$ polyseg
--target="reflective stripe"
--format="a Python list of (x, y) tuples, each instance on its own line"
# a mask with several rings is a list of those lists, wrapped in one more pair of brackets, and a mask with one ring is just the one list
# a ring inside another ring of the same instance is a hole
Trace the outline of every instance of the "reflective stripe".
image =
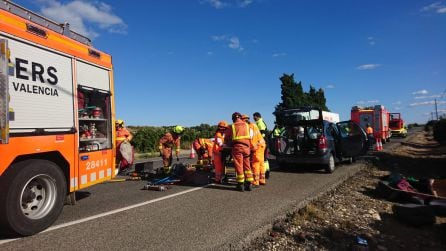
[(243, 183), (245, 179), (244, 175), (243, 174), (241, 175), (237, 175), (236, 178), (236, 182), (239, 183)]
[(122, 141), (126, 139), (126, 137), (116, 137), (117, 142), (118, 141)]
[(254, 178), (252, 177), (246, 178), (246, 181), (249, 182), (253, 182), (254, 180)]
[(233, 133), (232, 138), (233, 140), (250, 139), (250, 130), (249, 125), (245, 123), (246, 129), (246, 133), (248, 134), (244, 135), (236, 135), (235, 125), (233, 123), (232, 126), (232, 135)]

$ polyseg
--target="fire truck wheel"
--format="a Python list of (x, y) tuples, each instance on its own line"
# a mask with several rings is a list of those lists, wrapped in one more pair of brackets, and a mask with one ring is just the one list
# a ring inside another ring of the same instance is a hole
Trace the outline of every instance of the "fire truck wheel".
[(0, 222), (2, 229), (9, 233), (15, 233), (24, 236), (32, 235), (45, 229), (55, 222), (62, 211), (66, 194), (66, 179), (61, 169), (54, 163), (46, 160), (36, 159), (32, 159), (14, 164), (8, 169), (8, 173), (4, 176), (0, 188)]
[(326, 165), (325, 169), (327, 173), (333, 173), (335, 169), (335, 160), (333, 154), (330, 154), (328, 163)]

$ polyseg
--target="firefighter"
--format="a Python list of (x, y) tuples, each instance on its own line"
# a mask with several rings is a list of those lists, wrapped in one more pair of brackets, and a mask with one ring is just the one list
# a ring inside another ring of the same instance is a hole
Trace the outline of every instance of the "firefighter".
[[(116, 163), (119, 163), (118, 170), (124, 170), (128, 168), (132, 163), (130, 163), (126, 160), (125, 162), (123, 159), (120, 148), (122, 143), (125, 142), (129, 142), (132, 140), (133, 136), (128, 130), (125, 126), (125, 124), (123, 120), (119, 119), (115, 121), (116, 137), (116, 147), (117, 151), (116, 156)], [(133, 155), (133, 149), (132, 151), (132, 157)]]
[(262, 136), (265, 141), (264, 154), (264, 162), (263, 166), (264, 166), (266, 173), (268, 179), (269, 177), (270, 172), (269, 163), (267, 158), (268, 148), (267, 150), (268, 146), (266, 143), (267, 138), (267, 126), (259, 112), (254, 112), (253, 115), (254, 120)]
[(264, 139), (259, 129), (255, 123), (250, 123), (248, 115), (242, 115), (242, 119), (249, 125), (250, 130), (251, 142), (252, 146), (251, 151), (251, 167), (253, 175), (253, 188), (258, 188), (260, 184), (264, 185), (266, 184), (265, 171), (266, 173), (264, 162), (264, 155), (266, 144)]
[(172, 150), (175, 145), (175, 154), (178, 162), (179, 160), (180, 144), (181, 136), (184, 131), (184, 127), (178, 125), (173, 128), (172, 133), (168, 132), (163, 135), (159, 141), (159, 150), (163, 160), (163, 169), (164, 173), (168, 174), (171, 170), (172, 158)]
[(375, 143), (374, 135), (373, 135), (374, 133), (373, 129), (369, 123), (367, 123), (366, 126), (366, 132), (369, 143), (369, 148), (371, 149), (373, 148), (373, 144)]
[(242, 191), (252, 191), (252, 186), (253, 178), (250, 163), (250, 153), (251, 145), (250, 130), (249, 126), (241, 118), (241, 114), (235, 111), (232, 115), (233, 124), (226, 129), (225, 134), (225, 144), (232, 147), (232, 152), (231, 152), (234, 163), (236, 174), (237, 190)]
[(201, 138), (197, 136), (193, 143), (193, 147), (197, 153), (198, 157), (198, 162), (199, 164), (203, 164), (210, 163), (210, 162), (212, 158), (212, 154), (213, 142), (209, 139), (205, 138)]
[(222, 153), (223, 148), (225, 133), (226, 128), (227, 129), (228, 125), (226, 121), (220, 121), (217, 126), (217, 129), (214, 138), (213, 150), (212, 148), (214, 162), (215, 172), (215, 183), (220, 184), (222, 179), (222, 177), (224, 170), (224, 160), (223, 151)]
[(253, 117), (259, 130), (260, 131), (263, 138), (267, 137), (266, 136), (267, 130), (267, 126), (265, 122), (263, 120), (260, 113), (259, 112), (255, 112), (253, 115)]

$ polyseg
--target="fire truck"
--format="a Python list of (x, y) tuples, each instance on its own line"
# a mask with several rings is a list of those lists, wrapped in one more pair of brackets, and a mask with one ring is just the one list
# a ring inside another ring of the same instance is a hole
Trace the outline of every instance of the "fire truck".
[(1, 1), (0, 10), (0, 128), (1, 132), (0, 157), (0, 231), (26, 236), (34, 234), (45, 229), (55, 222), (62, 210), (65, 203), (75, 204), (74, 192), (114, 177), (115, 147), (113, 83), (113, 70), (111, 56), (92, 47), (91, 40), (71, 30), (68, 24), (60, 24), (43, 17), (9, 1)]
[(401, 117), (401, 113), (390, 113), (390, 119), (389, 126), (392, 133), (392, 137), (406, 137), (407, 135), (407, 130), (405, 126), (404, 121)]
[(390, 114), (383, 105), (376, 105), (372, 107), (368, 107), (364, 108), (359, 106), (353, 106), (351, 110), (351, 121), (355, 122), (361, 126), (365, 130), (368, 123), (373, 129), (375, 139), (381, 139), (382, 143), (390, 142), (391, 132), (389, 126), (389, 118)]

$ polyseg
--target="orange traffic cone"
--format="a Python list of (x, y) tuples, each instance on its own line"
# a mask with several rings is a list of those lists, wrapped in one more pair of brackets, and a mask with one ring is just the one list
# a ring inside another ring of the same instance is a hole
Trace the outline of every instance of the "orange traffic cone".
[(382, 151), (383, 149), (383, 147), (381, 139), (379, 141), (379, 151)]
[(375, 142), (374, 149), (375, 151), (379, 151), (379, 145), (380, 139), (379, 138), (375, 138)]
[(189, 158), (192, 159), (196, 158), (195, 157), (195, 151), (193, 147), (193, 145), (191, 145), (190, 156)]
[(376, 138), (375, 150), (378, 151), (382, 151), (382, 143), (380, 138)]

